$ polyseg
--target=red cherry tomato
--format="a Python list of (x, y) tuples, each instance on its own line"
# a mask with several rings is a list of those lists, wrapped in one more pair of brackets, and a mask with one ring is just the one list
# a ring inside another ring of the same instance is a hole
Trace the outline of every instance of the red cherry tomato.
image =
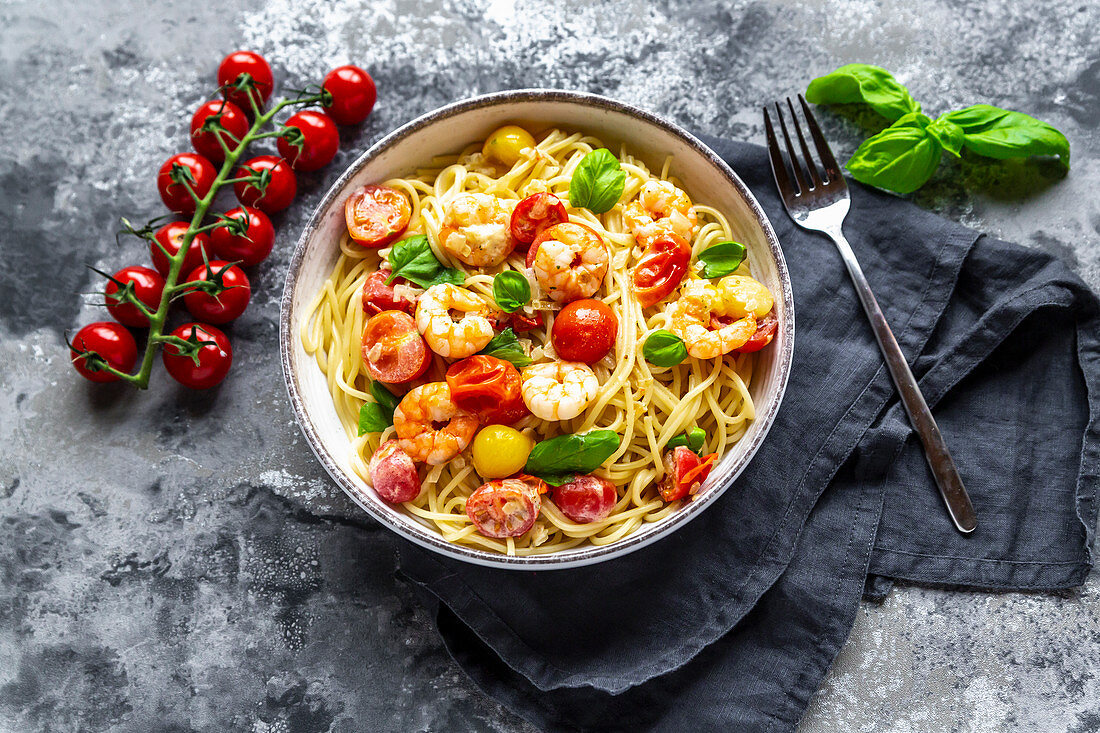
[(521, 393), (522, 380), (519, 371), (510, 362), (488, 355), (475, 355), (452, 364), (448, 369), (446, 378), (453, 402), (459, 407), (477, 415), (482, 424), (512, 424), (529, 413)]
[(288, 163), (280, 157), (271, 155), (261, 155), (251, 159), (236, 171), (235, 178), (269, 172), (269, 178), (266, 188), (262, 190), (251, 182), (239, 181), (234, 184), (234, 191), (238, 200), (243, 204), (260, 210), (268, 214), (283, 210), (291, 204), (297, 192), (296, 176)]
[(566, 221), (543, 229), (539, 232), (528, 249), (525, 260), (525, 266), (531, 269), (538, 249), (542, 242), (554, 239), (561, 241), (579, 242), (583, 240), (589, 246), (603, 246), (603, 241), (599, 234), (590, 227), (576, 222)]
[(575, 523), (588, 523), (601, 521), (607, 518), (619, 498), (614, 484), (606, 479), (590, 475), (583, 475), (552, 489), (552, 500), (565, 516)]
[[(200, 106), (193, 116), (191, 122), (191, 139), (193, 147), (198, 153), (214, 163), (221, 163), (225, 157), (225, 151), (219, 141), (219, 136), (230, 150), (234, 150), (240, 141), (249, 130), (250, 124), (244, 112), (236, 105), (226, 100), (211, 100)], [(207, 119), (216, 116), (224, 131), (216, 131), (202, 130)]]
[(632, 273), (633, 290), (644, 309), (649, 307), (663, 299), (679, 285), (688, 269), (691, 257), (691, 246), (676, 233), (666, 232), (657, 236), (645, 249), (641, 258)]
[(530, 244), (543, 229), (568, 220), (567, 210), (558, 197), (550, 193), (535, 193), (525, 198), (518, 203), (513, 211), (510, 221), (510, 227), (514, 238), (519, 242), (525, 244)]
[[(136, 343), (131, 333), (123, 326), (117, 323), (104, 321), (90, 324), (78, 331), (71, 343), (70, 355), (74, 367), (82, 376), (91, 381), (99, 383), (118, 381), (119, 377), (103, 369), (103, 365), (108, 365), (116, 370), (128, 373), (132, 371), (138, 359)], [(81, 352), (95, 352), (95, 354), (85, 354)]]
[(544, 322), (541, 314), (536, 312), (532, 316), (521, 311), (517, 311), (511, 314), (505, 313), (497, 313), (490, 319), (495, 330), (502, 331), (507, 328), (511, 328), (516, 334), (525, 333), (535, 329), (543, 327)]
[(372, 316), (365, 326), (362, 337), (362, 353), (366, 369), (372, 378), (383, 383), (401, 383), (414, 379), (424, 373), (431, 362), (431, 351), (417, 330), (413, 317), (406, 313), (395, 310), (387, 310)]
[[(163, 277), (167, 277), (170, 267), (168, 256), (174, 256), (179, 250), (189, 226), (189, 222), (177, 221), (163, 226), (154, 233), (150, 246), (151, 260), (155, 268)], [(213, 255), (213, 249), (206, 233), (200, 232), (194, 236), (189, 246), (179, 273), (187, 273), (203, 263), (203, 251), (209, 260)]]
[(665, 476), (659, 488), (662, 498), (667, 502), (675, 501), (696, 493), (701, 483), (706, 480), (718, 455), (713, 453), (701, 458), (687, 447), (679, 446), (665, 453), (664, 460)]
[(368, 184), (351, 194), (345, 203), (345, 218), (350, 236), (360, 245), (369, 248), (381, 248), (395, 239), (407, 228), (411, 214), (411, 206), (407, 197), (398, 191), (388, 187)]
[(257, 209), (241, 206), (224, 213), (227, 218), (244, 221), (246, 230), (242, 235), (234, 234), (229, 227), (219, 227), (212, 230), (210, 234), (211, 245), (214, 252), (219, 259), (230, 261), (238, 261), (245, 266), (254, 266), (265, 260), (272, 250), (275, 240), (275, 232), (271, 222), (267, 215)]
[[(157, 187), (163, 202), (170, 210), (187, 215), (193, 214), (197, 205), (188, 188), (192, 190), (199, 199), (205, 197), (210, 190), (217, 175), (217, 171), (213, 164), (204, 157), (195, 153), (180, 153), (169, 158), (159, 169), (157, 177)], [(187, 184), (173, 180), (172, 173), (174, 168)]]
[(480, 534), (493, 538), (517, 537), (528, 531), (537, 519), (541, 506), (540, 494), (545, 485), (540, 479), (521, 474), (514, 477), (486, 482), (474, 491), (466, 501), (466, 512)]
[(217, 295), (199, 291), (186, 292), (183, 298), (186, 308), (194, 317), (213, 324), (225, 324), (237, 318), (246, 310), (251, 294), (250, 282), (244, 272), (237, 266), (224, 261), (216, 260), (196, 267), (187, 278), (187, 283), (205, 280), (214, 281), (220, 280), (226, 289)]
[(297, 170), (313, 171), (321, 168), (328, 164), (336, 155), (339, 145), (338, 131), (334, 122), (327, 114), (313, 110), (304, 110), (290, 117), (284, 125), (295, 128), (301, 132), (300, 148), (281, 136), (277, 141), (278, 152)]
[(397, 440), (390, 440), (379, 446), (370, 459), (368, 467), (372, 485), (379, 497), (388, 503), (400, 503), (414, 500), (420, 494), (421, 484), (415, 461), (401, 449)]
[(168, 372), (177, 382), (191, 389), (206, 389), (215, 386), (224, 380), (232, 364), (232, 349), (228, 338), (222, 331), (212, 326), (198, 323), (187, 323), (174, 330), (171, 335), (187, 340), (196, 340), (201, 343), (206, 342), (198, 351), (198, 363), (190, 356), (181, 354), (178, 346), (171, 343), (165, 345), (162, 352), (163, 362)]
[(752, 337), (741, 347), (737, 351), (743, 353), (750, 353), (758, 351), (770, 344), (774, 337), (778, 323), (777, 319), (773, 311), (769, 311), (764, 317), (757, 322), (757, 328)]
[(375, 104), (377, 95), (374, 81), (366, 71), (353, 65), (347, 65), (336, 68), (327, 74), (321, 86), (332, 97), (325, 106), (326, 111), (337, 124), (348, 125), (359, 124), (369, 115)]
[(369, 314), (375, 314), (387, 310), (400, 310), (412, 315), (415, 309), (416, 299), (405, 294), (398, 296), (394, 289), (395, 285), (408, 285), (406, 278), (396, 277), (391, 285), (385, 282), (393, 272), (388, 269), (381, 269), (371, 274), (364, 283), (362, 299), (364, 311)]
[(129, 286), (136, 298), (149, 310), (156, 311), (159, 307), (165, 284), (163, 277), (154, 270), (146, 267), (130, 266), (117, 271), (105, 287), (107, 310), (119, 323), (133, 327), (147, 327), (149, 323), (148, 317), (135, 305), (122, 299), (118, 293)]
[(553, 347), (558, 356), (564, 360), (582, 362), (590, 364), (599, 361), (612, 349), (615, 343), (618, 325), (617, 318), (610, 308), (602, 301), (591, 299), (572, 301), (563, 308), (555, 319), (550, 334)]
[[(251, 117), (253, 113), (253, 107), (249, 100), (250, 95), (260, 109), (272, 93), (274, 83), (272, 71), (267, 61), (258, 53), (242, 50), (231, 53), (224, 58), (218, 68), (217, 79), (224, 97), (235, 104)], [(254, 84), (251, 92), (244, 89), (229, 88), (237, 84), (241, 76), (247, 74)]]

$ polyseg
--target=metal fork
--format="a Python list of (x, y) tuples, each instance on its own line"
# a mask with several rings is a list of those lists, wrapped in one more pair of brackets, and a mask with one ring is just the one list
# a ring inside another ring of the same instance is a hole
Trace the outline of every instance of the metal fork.
[(775, 102), (775, 111), (789, 158), (785, 160), (774, 130), (767, 105), (763, 109), (770, 162), (776, 184), (788, 214), (802, 228), (823, 233), (833, 240), (839, 251), (872, 327), (890, 373), (911, 423), (922, 441), (927, 460), (952, 520), (960, 532), (969, 533), (976, 528), (976, 516), (955, 464), (915, 379), (851, 248), (842, 231), (842, 224), (850, 206), (849, 192), (844, 177), (804, 98), (799, 94), (799, 101), (820, 161), (820, 173), (812, 157), (791, 99), (786, 100), (802, 157), (798, 155), (789, 135), (781, 103)]

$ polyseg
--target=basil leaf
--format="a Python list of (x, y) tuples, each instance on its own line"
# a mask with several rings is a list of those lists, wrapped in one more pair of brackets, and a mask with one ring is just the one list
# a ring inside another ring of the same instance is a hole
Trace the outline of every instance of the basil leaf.
[(609, 151), (601, 148), (586, 154), (574, 171), (570, 184), (568, 196), (571, 206), (586, 208), (597, 214), (607, 212), (618, 202), (624, 191), (626, 176), (615, 156)]
[(831, 73), (811, 81), (806, 90), (805, 98), (810, 102), (817, 104), (865, 103), (879, 114), (891, 120), (897, 120), (907, 114), (921, 111), (920, 105), (912, 98), (907, 90), (886, 70), (879, 67), (865, 64), (848, 64), (837, 69)]
[(906, 115), (889, 127), (861, 144), (847, 164), (848, 170), (857, 181), (900, 193), (910, 193), (925, 183), (935, 171), (942, 157), (943, 145), (926, 129), (930, 121), (924, 114), (915, 113)]
[(963, 145), (977, 154), (992, 158), (1003, 159), (1036, 155), (1057, 155), (1067, 169), (1070, 162), (1070, 145), (1065, 136), (1053, 126), (1025, 114), (984, 104), (979, 104), (942, 115), (940, 119), (958, 126), (963, 131)]
[(518, 368), (530, 365), (532, 361), (527, 355), (520, 344), (513, 330), (509, 327), (492, 338), (485, 348), (477, 353), (495, 357), (509, 362)]
[(511, 313), (519, 309), (529, 302), (531, 297), (530, 285), (526, 277), (513, 270), (507, 270), (497, 274), (494, 278), (493, 285), (493, 293), (494, 299), (500, 308), (506, 312)]
[(655, 365), (665, 367), (670, 367), (681, 363), (688, 356), (686, 346), (681, 338), (666, 330), (658, 330), (651, 334), (646, 340), (643, 346), (643, 355), (646, 360)]
[(731, 241), (724, 241), (711, 246), (701, 252), (697, 258), (704, 265), (700, 270), (700, 275), (705, 278), (719, 278), (733, 273), (745, 259), (746, 249), (742, 244)]
[(451, 268), (446, 268), (435, 256), (431, 249), (428, 238), (424, 235), (418, 235), (400, 241), (394, 244), (389, 253), (387, 259), (392, 270), (391, 274), (386, 280), (387, 284), (392, 283), (395, 278), (402, 277), (423, 288), (442, 283), (460, 284), (465, 281), (461, 271)]
[(570, 434), (558, 436), (538, 443), (532, 450), (525, 465), (525, 472), (539, 477), (553, 485), (559, 485), (571, 479), (574, 473), (587, 474), (599, 467), (619, 448), (621, 438), (614, 430), (593, 430), (584, 434)]
[(358, 424), (358, 435), (363, 435), (369, 433), (381, 432), (393, 424), (393, 419), (392, 412), (388, 412), (385, 407), (378, 403), (366, 402), (361, 406)]
[(704, 430), (698, 427), (693, 427), (686, 433), (675, 436), (666, 444), (666, 448), (670, 449), (680, 446), (684, 446), (697, 453), (702, 449), (705, 440), (706, 434)]
[(941, 116), (941, 117), (929, 123), (926, 129), (940, 144), (945, 150), (956, 157), (960, 157), (960, 153), (964, 143), (964, 133), (962, 128)]
[(400, 399), (379, 382), (371, 381), (369, 387), (369, 391), (376, 401), (364, 403), (360, 410), (358, 426), (358, 435), (375, 432), (380, 432), (393, 424), (393, 416)]

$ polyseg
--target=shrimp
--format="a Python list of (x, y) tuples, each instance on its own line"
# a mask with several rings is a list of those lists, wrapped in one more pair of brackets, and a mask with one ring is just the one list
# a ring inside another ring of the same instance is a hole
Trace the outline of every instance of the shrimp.
[(417, 328), (433, 351), (441, 356), (453, 358), (463, 358), (471, 355), (485, 347), (494, 335), (489, 305), (483, 298), (467, 289), (451, 284), (438, 284), (427, 289), (418, 299), (415, 318)]
[(457, 407), (452, 400), (449, 385), (445, 382), (431, 382), (415, 388), (405, 395), (394, 411), (394, 424), (400, 449), (415, 461), (436, 465), (444, 464), (456, 456), (469, 445), (479, 425), (478, 419), (470, 413)]
[(608, 250), (599, 234), (587, 226), (574, 222), (562, 222), (546, 229), (538, 235), (528, 254), (528, 266), (532, 268), (537, 282), (550, 299), (563, 303), (590, 297), (599, 289), (608, 270), (609, 258)]
[(511, 234), (510, 225), (511, 212), (515, 202), (484, 193), (468, 193), (457, 196), (447, 208), (439, 235), (440, 247), (467, 265), (482, 267), (492, 267), (501, 264), (515, 248), (517, 243)]
[(588, 365), (578, 362), (555, 361), (531, 365), (523, 370), (521, 391), (525, 404), (536, 417), (546, 420), (567, 420), (578, 416), (596, 396), (599, 389), (599, 383), (595, 374)]
[(675, 233), (688, 242), (692, 241), (698, 218), (691, 201), (687, 194), (668, 181), (651, 181), (644, 184), (637, 199), (626, 206), (623, 212), (623, 220), (640, 244), (646, 245), (660, 234), (666, 232)]
[(706, 359), (719, 357), (745, 345), (756, 331), (758, 318), (762, 318), (773, 306), (773, 297), (768, 289), (751, 277), (732, 275), (723, 278), (716, 283), (697, 278), (687, 279), (681, 289), (680, 297), (665, 308), (669, 329), (684, 340), (689, 355), (695, 358)]

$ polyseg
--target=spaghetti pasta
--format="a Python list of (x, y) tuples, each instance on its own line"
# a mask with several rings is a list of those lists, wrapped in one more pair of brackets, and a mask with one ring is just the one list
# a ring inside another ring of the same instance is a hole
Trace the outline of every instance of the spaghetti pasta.
[[(641, 351), (647, 335), (670, 326), (667, 308), (644, 308), (632, 294), (631, 269), (643, 251), (624, 221), (624, 203), (635, 201), (646, 182), (666, 180), (681, 188), (683, 184), (669, 176), (671, 157), (655, 175), (623, 147), (617, 157), (627, 177), (620, 202), (603, 215), (568, 205), (569, 220), (593, 228), (607, 244), (610, 266), (595, 297), (608, 305), (619, 320), (614, 350), (592, 366), (600, 385), (595, 397), (574, 419), (550, 422), (528, 415), (513, 426), (536, 441), (567, 433), (583, 433), (600, 427), (621, 435), (619, 447), (595, 474), (613, 482), (619, 497), (607, 518), (582, 525), (572, 521), (551, 501), (543, 501), (535, 526), (519, 537), (495, 538), (481, 535), (466, 513), (466, 500), (482, 483), (465, 451), (445, 464), (421, 468), (422, 489), (418, 497), (401, 505), (408, 514), (439, 532), (447, 541), (513, 556), (552, 553), (583, 544), (608, 545), (627, 536), (645, 524), (660, 521), (678, 510), (684, 500), (665, 502), (657, 489), (666, 471), (661, 457), (670, 439), (695, 427), (705, 430), (704, 451), (722, 454), (743, 436), (755, 415), (750, 391), (755, 354), (734, 352), (711, 359), (689, 358), (674, 367), (658, 367), (646, 361)], [(605, 145), (595, 137), (553, 129), (546, 132), (506, 170), (482, 156), (481, 145), (471, 145), (456, 155), (440, 157), (408, 177), (383, 182), (406, 196), (411, 204), (410, 223), (402, 238), (425, 234), (438, 261), (463, 273), (464, 287), (492, 301), (494, 274), (509, 268), (531, 278), (522, 253), (513, 251), (499, 267), (467, 267), (439, 244), (448, 206), (459, 194), (478, 193), (516, 201), (538, 192), (551, 192), (566, 201), (573, 172), (586, 154)], [(368, 277), (378, 269), (389, 250), (362, 248), (345, 234), (338, 244), (340, 253), (331, 275), (311, 303), (299, 338), (326, 376), (337, 414), (349, 435), (352, 469), (370, 484), (369, 457), (383, 442), (395, 438), (392, 426), (379, 433), (356, 434), (361, 405), (373, 401), (360, 350), (365, 321), (361, 292)], [(690, 243), (693, 259), (713, 244), (732, 239), (730, 223), (721, 212), (709, 206), (695, 204), (696, 225)], [(528, 313), (540, 312), (546, 325), (523, 335), (520, 340), (535, 363), (555, 358), (550, 333), (559, 304), (544, 297), (525, 307)], [(439, 381), (451, 361), (434, 354), (430, 373)], [(747, 261), (734, 274), (752, 276)]]

